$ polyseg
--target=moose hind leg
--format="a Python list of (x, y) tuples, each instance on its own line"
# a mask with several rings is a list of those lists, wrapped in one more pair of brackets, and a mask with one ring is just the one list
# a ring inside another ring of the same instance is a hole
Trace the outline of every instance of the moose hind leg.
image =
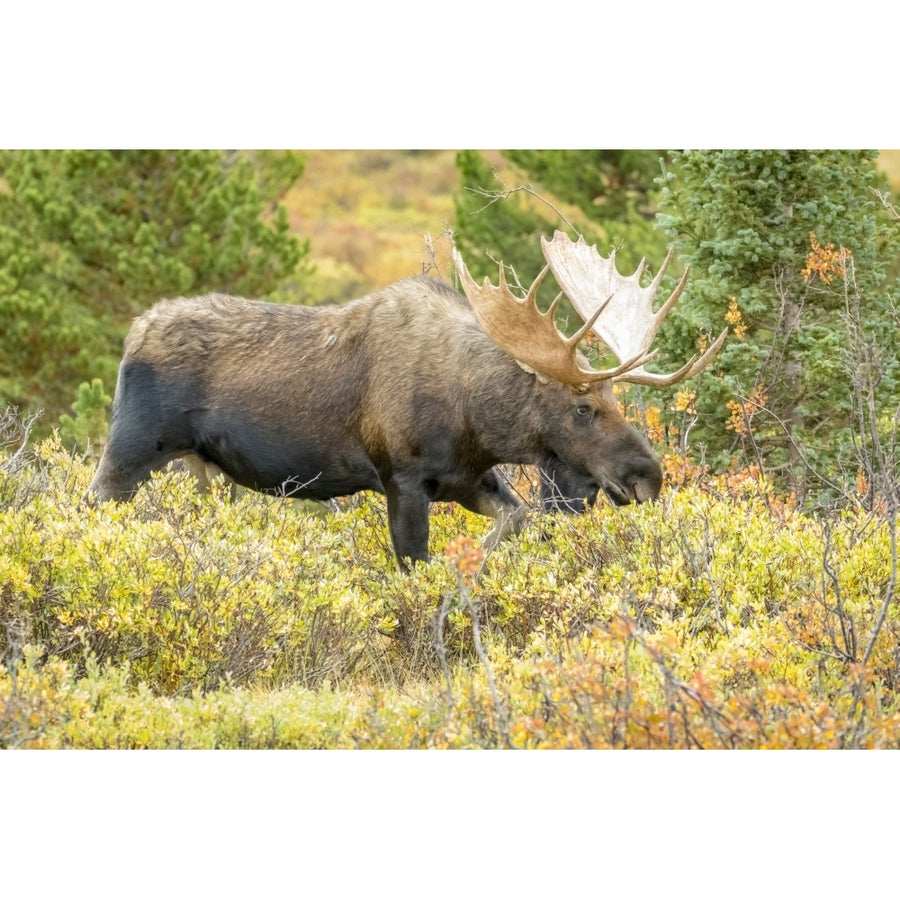
[(137, 466), (117, 462), (109, 453), (105, 452), (87, 492), (86, 499), (95, 502), (102, 502), (107, 500), (126, 501), (132, 498), (140, 484), (148, 478), (155, 467), (148, 463)]
[(217, 478), (223, 478), (229, 487), (230, 500), (233, 502), (236, 498), (237, 492), (237, 485), (221, 468), (211, 461), (202, 458), (194, 452), (173, 460), (169, 467), (175, 471), (182, 470), (188, 472), (195, 480), (198, 492), (207, 493), (210, 489), (213, 480)]
[(144, 436), (127, 440), (114, 427), (93, 479), (84, 498), (90, 502), (100, 502), (108, 500), (126, 501), (132, 498), (140, 485), (149, 478), (152, 471), (163, 468), (171, 457), (170, 453), (163, 452), (157, 443), (150, 441)]

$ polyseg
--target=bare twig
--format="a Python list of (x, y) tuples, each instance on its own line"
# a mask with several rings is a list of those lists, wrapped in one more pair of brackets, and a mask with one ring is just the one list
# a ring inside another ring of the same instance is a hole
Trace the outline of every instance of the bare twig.
[(502, 186), (501, 190), (490, 190), (483, 188), (466, 188), (472, 193), (485, 198), (488, 202), (476, 212), (480, 212), (499, 201), (507, 199), (515, 193), (524, 193), (536, 199), (550, 208), (559, 219), (571, 230), (576, 230), (574, 225), (567, 218), (561, 210), (530, 186), (522, 185), (510, 188), (498, 174), (496, 170), (492, 170), (494, 177)]
[(9, 406), (0, 416), (0, 445), (7, 446), (18, 443), (18, 449), (6, 460), (0, 463), (0, 470), (10, 474), (17, 472), (25, 465), (27, 447), (30, 434), (36, 422), (43, 413), (42, 409), (20, 420), (17, 407)]

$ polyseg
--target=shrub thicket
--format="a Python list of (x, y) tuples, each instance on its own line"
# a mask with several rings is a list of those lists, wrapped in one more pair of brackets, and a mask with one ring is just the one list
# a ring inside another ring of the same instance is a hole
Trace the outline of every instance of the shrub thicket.
[(883, 507), (812, 519), (750, 471), (712, 478), (684, 468), (656, 504), (616, 510), (602, 503), (584, 516), (549, 518), (537, 513), (523, 537), (498, 549), (474, 578), (479, 559), (460, 535), (478, 538), (487, 522), (454, 506), (439, 507), (433, 516), (432, 561), (404, 577), (391, 557), (380, 497), (359, 499), (329, 510), (242, 493), (234, 503), (223, 485), (199, 496), (185, 472), (167, 472), (142, 488), (133, 504), (78, 507), (92, 468), (50, 440), (28, 455), (11, 439), (0, 467), (0, 743), (10, 747), (889, 747), (897, 746), (900, 619), (892, 603), (896, 586), (896, 516)]

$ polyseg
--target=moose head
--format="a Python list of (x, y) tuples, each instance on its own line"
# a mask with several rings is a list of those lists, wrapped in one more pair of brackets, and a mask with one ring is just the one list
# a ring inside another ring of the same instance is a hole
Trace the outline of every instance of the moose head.
[[(521, 367), (544, 379), (567, 385), (577, 396), (597, 398), (597, 408), (617, 408), (611, 385), (623, 382), (660, 386), (671, 385), (700, 373), (717, 354), (727, 335), (727, 329), (699, 356), (695, 356), (675, 372), (662, 374), (647, 371), (644, 365), (656, 354), (651, 345), (663, 320), (681, 296), (689, 274), (688, 269), (657, 313), (653, 309), (654, 299), (674, 253), (670, 250), (652, 282), (644, 288), (640, 283), (646, 261), (630, 276), (621, 276), (616, 267), (616, 250), (605, 258), (581, 237), (575, 242), (558, 230), (551, 241), (542, 237), (542, 248), (547, 264), (521, 300), (508, 288), (502, 264), (499, 270), (499, 286), (474, 281), (455, 247), (453, 256), (463, 289), (482, 328), (495, 343), (518, 361)], [(593, 501), (599, 487), (617, 504), (656, 498), (663, 476), (656, 459), (650, 461), (630, 450), (634, 440), (627, 433), (620, 448), (603, 448), (607, 478), (598, 479), (567, 463), (565, 453), (552, 453), (540, 462), (545, 507), (576, 510)], [(619, 364), (603, 371), (591, 368), (577, 348), (590, 335), (604, 342)], [(582, 326), (569, 338), (556, 327), (557, 310), (564, 293), (582, 320)], [(562, 289), (546, 312), (541, 312), (536, 303), (537, 291), (549, 271)]]

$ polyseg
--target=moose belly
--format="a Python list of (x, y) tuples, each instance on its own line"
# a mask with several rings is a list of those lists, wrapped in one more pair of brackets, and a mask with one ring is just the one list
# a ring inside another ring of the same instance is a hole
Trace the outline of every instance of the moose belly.
[(214, 462), (237, 483), (254, 490), (279, 495), (321, 500), (355, 493), (362, 490), (383, 490), (378, 474), (362, 448), (324, 448), (304, 441), (271, 434), (263, 435), (237, 434), (231, 432), (207, 435), (198, 449), (202, 456)]

